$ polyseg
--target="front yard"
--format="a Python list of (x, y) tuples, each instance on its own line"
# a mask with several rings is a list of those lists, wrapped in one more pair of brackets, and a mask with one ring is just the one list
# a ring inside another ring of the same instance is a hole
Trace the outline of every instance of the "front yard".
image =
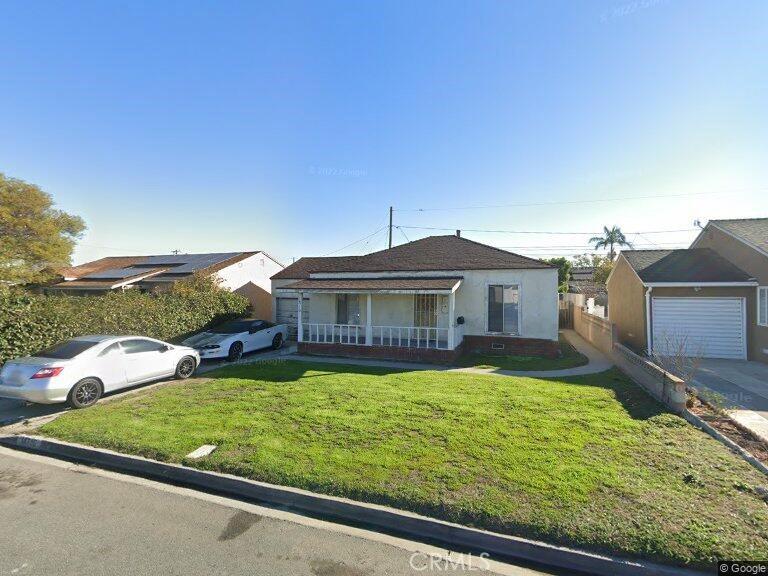
[[(303, 362), (280, 362), (227, 367), (199, 379), (171, 384), (85, 410), (67, 413), (42, 428), (41, 433), (63, 439), (366, 501), (381, 503), (475, 526), (582, 548), (642, 557), (670, 563), (704, 565), (718, 558), (768, 559), (768, 509), (754, 488), (768, 485), (768, 480), (717, 442), (666, 411), (618, 372), (553, 380), (458, 373), (401, 371)], [(185, 462), (184, 456), (202, 444), (218, 444), (218, 450), (199, 462)]]

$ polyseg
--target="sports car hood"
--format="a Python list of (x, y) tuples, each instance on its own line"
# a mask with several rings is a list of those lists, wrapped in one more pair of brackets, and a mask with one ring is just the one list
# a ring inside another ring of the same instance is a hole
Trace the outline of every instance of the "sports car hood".
[(183, 345), (194, 347), (199, 347), (212, 344), (219, 344), (223, 341), (237, 334), (224, 334), (208, 332), (202, 332), (187, 339), (182, 342)]

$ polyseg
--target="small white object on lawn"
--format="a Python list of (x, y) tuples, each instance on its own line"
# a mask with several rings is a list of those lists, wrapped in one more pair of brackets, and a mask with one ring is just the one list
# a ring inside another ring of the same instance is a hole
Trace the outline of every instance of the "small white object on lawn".
[(185, 457), (192, 459), (199, 459), (209, 455), (218, 447), (215, 445), (203, 445), (198, 448), (192, 452)]

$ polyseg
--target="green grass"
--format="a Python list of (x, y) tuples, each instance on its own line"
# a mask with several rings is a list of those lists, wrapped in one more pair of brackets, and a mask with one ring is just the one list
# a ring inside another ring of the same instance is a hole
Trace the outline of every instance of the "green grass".
[(588, 364), (588, 358), (576, 350), (561, 334), (559, 344), (561, 356), (553, 359), (531, 356), (498, 355), (473, 353), (463, 355), (457, 360), (456, 365), (464, 367), (486, 368), (521, 371), (559, 370), (581, 366)]
[[(466, 524), (570, 546), (702, 567), (718, 558), (768, 559), (768, 508), (754, 490), (768, 480), (713, 439), (668, 412), (617, 371), (558, 380), (442, 372), (415, 372), (300, 362), (229, 367), (212, 374), (213, 378), (174, 383), (81, 411), (68, 412), (42, 428), (41, 433), (58, 438), (281, 484), (398, 507)], [(218, 450), (201, 461), (187, 462), (184, 455), (203, 444), (218, 444)]]

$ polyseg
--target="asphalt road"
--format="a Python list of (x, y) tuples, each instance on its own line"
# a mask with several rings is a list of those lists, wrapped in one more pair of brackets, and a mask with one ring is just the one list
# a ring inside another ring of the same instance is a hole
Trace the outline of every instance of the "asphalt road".
[(469, 571), (474, 574), (502, 573), (524, 576), (543, 573), (479, 558), (462, 557), (428, 545), (327, 522), (155, 482), (0, 448), (0, 576), (48, 575), (175, 574), (187, 576), (218, 575), (357, 576), (460, 573)]

